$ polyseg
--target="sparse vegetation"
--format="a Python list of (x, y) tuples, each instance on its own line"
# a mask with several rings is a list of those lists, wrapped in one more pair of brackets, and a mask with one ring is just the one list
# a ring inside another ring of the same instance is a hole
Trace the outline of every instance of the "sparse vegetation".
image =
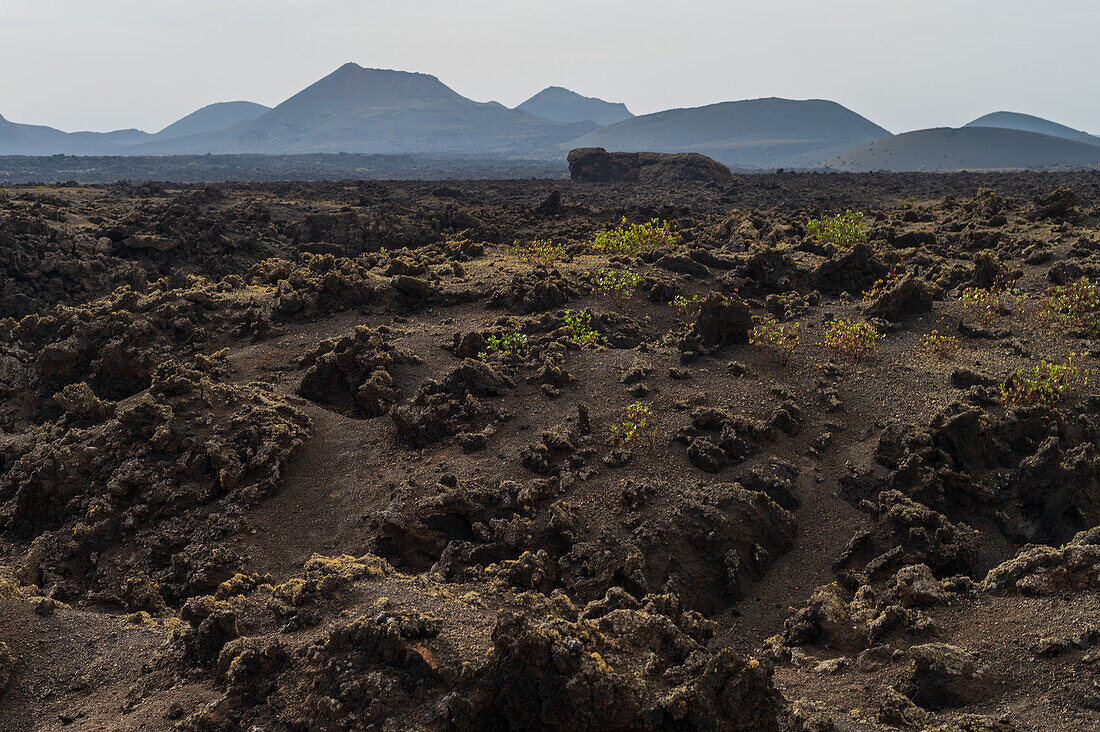
[(956, 336), (940, 333), (938, 329), (934, 329), (928, 333), (921, 336), (920, 342), (923, 349), (944, 358), (950, 358), (958, 351), (961, 345), (960, 339)]
[(1007, 315), (1013, 312), (1016, 308), (1020, 294), (1019, 290), (999, 281), (989, 288), (977, 288), (973, 287), (965, 288), (960, 294), (960, 300), (964, 309), (977, 313), (987, 320)]
[(675, 308), (680, 316), (683, 317), (690, 315), (696, 310), (704, 298), (695, 293), (690, 299), (682, 295), (675, 296), (673, 300), (669, 302), (669, 306)]
[(633, 296), (642, 278), (634, 272), (601, 268), (595, 273), (591, 275), (594, 289), (598, 294), (610, 300), (616, 308), (621, 308)]
[(847, 358), (857, 362), (868, 356), (877, 352), (884, 337), (873, 324), (862, 321), (852, 321), (841, 319), (835, 319), (830, 323), (825, 336), (824, 345)]
[(1054, 404), (1078, 389), (1087, 386), (1093, 371), (1078, 364), (1076, 354), (1071, 354), (1064, 364), (1054, 363), (1043, 360), (1030, 371), (1018, 370), (1001, 388), (1001, 399), (1006, 404), (1026, 405), (1039, 403)]
[(1078, 280), (1066, 285), (1055, 287), (1048, 291), (1041, 305), (1040, 314), (1069, 327), (1079, 328), (1100, 332), (1100, 283), (1091, 282), (1086, 276)]
[(800, 324), (796, 322), (784, 325), (771, 317), (764, 317), (753, 329), (750, 333), (750, 344), (768, 352), (770, 358), (779, 364), (786, 365), (800, 342)]
[(511, 332), (498, 335), (490, 335), (486, 337), (486, 349), (479, 354), (482, 359), (493, 353), (507, 353), (522, 357), (526, 356), (530, 351), (527, 336), (521, 333)]
[(819, 219), (811, 219), (807, 222), (806, 229), (819, 243), (832, 245), (840, 247), (849, 247), (867, 241), (867, 235), (862, 222), (865, 214), (849, 209), (843, 213)]
[(582, 344), (589, 343), (604, 343), (607, 339), (591, 325), (592, 317), (590, 312), (565, 310), (564, 315), (565, 325), (570, 329), (572, 339)]
[[(1093, 466), (1100, 354), (1092, 286), (1100, 245), (1088, 173), (941, 176), (770, 175), (703, 187), (661, 183), (654, 168), (639, 186), (540, 181), (97, 185), (82, 195), (62, 184), (40, 193), (21, 183), (0, 206), (0, 236), (9, 250), (0, 268), (0, 477), (5, 555), (28, 560), (0, 569), (0, 594), (29, 625), (25, 645), (57, 650), (28, 659), (0, 644), (0, 682), (14, 674), (0, 729), (88, 708), (83, 681), (38, 700), (31, 681), (72, 676), (72, 659), (115, 617), (135, 628), (104, 647), (95, 698), (123, 698), (157, 667), (140, 707), (194, 728), (271, 728), (290, 718), (328, 729), (422, 726), (425, 709), (466, 727), (635, 728), (697, 722), (728, 730), (826, 726), (853, 694), (822, 676), (865, 645), (916, 650), (868, 656), (904, 693), (879, 695), (857, 721), (912, 719), (934, 725), (992, 710), (1004, 697), (997, 685), (968, 683), (970, 665), (1014, 666), (1021, 690), (1067, 681), (1017, 716), (1032, 729), (1063, 729), (1081, 717), (1073, 619), (1093, 616), (1100, 548), (1086, 529), (1100, 525)], [(633, 221), (672, 216), (686, 242), (632, 258), (591, 253), (591, 235), (616, 226), (622, 211)], [(860, 201), (870, 241), (851, 250), (817, 244), (804, 230), (807, 209), (832, 214)], [(957, 300), (963, 287), (995, 285), (998, 276), (1024, 291), (1013, 315), (986, 323)], [(731, 656), (712, 640), (738, 634), (737, 612), (776, 607)], [(942, 664), (962, 664), (949, 712), (925, 715), (911, 704), (941, 702)], [(561, 243), (563, 261), (530, 265), (512, 245), (537, 239)], [(906, 618), (953, 629), (949, 646), (919, 642)], [(1067, 191), (1045, 196), (1054, 183), (1075, 183), (1084, 195), (1075, 213), (1040, 213), (1073, 200)], [(1026, 643), (980, 636), (995, 617), (1007, 617)], [(108, 704), (94, 716), (101, 729), (126, 725), (125, 704)], [(784, 581), (788, 557), (801, 562), (814, 583)], [(183, 696), (159, 683), (179, 676), (203, 693)], [(691, 699), (662, 717), (653, 712), (686, 689)], [(896, 206), (899, 196), (920, 191), (921, 209)], [(1012, 203), (973, 191), (994, 182)], [(843, 549), (803, 552), (806, 537)], [(303, 521), (298, 505), (321, 505), (323, 513)], [(793, 658), (774, 679), (767, 659)], [(555, 648), (574, 649), (565, 665), (553, 663)], [(637, 674), (642, 665), (676, 674)]]
[(652, 445), (653, 439), (650, 429), (653, 418), (652, 409), (647, 405), (637, 401), (627, 406), (624, 417), (621, 423), (612, 425), (610, 429), (616, 442), (629, 443), (645, 435)]
[(562, 247), (547, 240), (534, 240), (529, 242), (515, 242), (510, 250), (522, 260), (532, 264), (550, 265), (562, 258)]
[(625, 216), (620, 226), (613, 230), (597, 234), (591, 242), (592, 250), (601, 254), (636, 256), (642, 252), (649, 251), (662, 247), (676, 246), (680, 238), (672, 230), (669, 222), (653, 219), (643, 224), (627, 224)]
[(886, 277), (878, 279), (871, 288), (863, 292), (863, 302), (867, 303), (872, 301), (879, 297), (882, 293), (890, 290), (904, 275), (904, 270), (896, 265)]

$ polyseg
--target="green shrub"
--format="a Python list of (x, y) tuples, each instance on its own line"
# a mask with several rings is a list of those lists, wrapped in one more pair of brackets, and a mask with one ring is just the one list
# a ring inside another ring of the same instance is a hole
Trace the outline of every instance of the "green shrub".
[(1100, 331), (1100, 283), (1093, 283), (1086, 276), (1067, 285), (1055, 287), (1048, 291), (1041, 305), (1040, 313), (1069, 327), (1082, 328), (1094, 331)]
[(652, 447), (652, 436), (648, 431), (653, 418), (651, 407), (637, 401), (627, 406), (623, 421), (610, 427), (612, 433), (616, 442), (629, 443), (644, 434), (649, 438)]
[(921, 346), (927, 351), (938, 355), (943, 358), (950, 358), (961, 346), (960, 339), (956, 336), (939, 333), (938, 329), (934, 329), (928, 333), (923, 335), (920, 340)]
[(794, 351), (800, 343), (800, 325), (797, 321), (787, 325), (780, 324), (776, 319), (766, 316), (754, 327), (749, 336), (750, 344), (767, 351), (772, 359), (778, 363), (786, 365)]
[(614, 270), (601, 268), (591, 276), (596, 293), (610, 300), (617, 307), (623, 306), (634, 294), (642, 278), (634, 272), (619, 270)]
[(668, 246), (675, 246), (679, 241), (679, 236), (673, 233), (668, 222), (653, 219), (643, 224), (632, 224), (628, 225), (624, 216), (620, 226), (614, 230), (597, 234), (590, 243), (594, 251), (601, 254), (635, 256), (642, 252)]
[(478, 355), (482, 358), (486, 358), (490, 353), (507, 353), (523, 357), (527, 355), (530, 350), (526, 335), (520, 333), (512, 332), (499, 335), (491, 335), (485, 338), (487, 348)]
[(689, 299), (682, 295), (675, 296), (673, 300), (668, 303), (670, 307), (674, 307), (678, 312), (681, 317), (692, 315), (704, 298), (696, 294)]
[(592, 315), (587, 311), (574, 312), (567, 309), (564, 313), (564, 322), (571, 332), (571, 338), (580, 343), (606, 343), (606, 338), (591, 325)]
[(843, 213), (820, 219), (810, 219), (807, 223), (806, 229), (819, 243), (845, 247), (849, 247), (859, 243), (866, 242), (868, 237), (862, 222), (864, 214), (849, 209)]
[(884, 337), (873, 324), (862, 321), (848, 321), (841, 319), (834, 319), (830, 324), (827, 330), (824, 341), (825, 346), (850, 359), (857, 362), (863, 358), (878, 351), (881, 341)]
[(1071, 354), (1064, 364), (1053, 363), (1043, 360), (1029, 372), (1018, 370), (1001, 388), (1001, 399), (1006, 404), (1033, 404), (1037, 403), (1054, 404), (1077, 389), (1087, 385), (1093, 371), (1082, 367), (1076, 363), (1077, 354)]
[(518, 241), (514, 242), (511, 251), (521, 259), (532, 264), (540, 264), (548, 266), (562, 258), (562, 247), (546, 240), (534, 240), (530, 242), (522, 243)]
[(960, 294), (960, 300), (964, 309), (978, 313), (987, 320), (1012, 313), (1016, 308), (1020, 294), (1019, 290), (998, 281), (992, 288), (977, 288), (973, 287), (965, 288)]

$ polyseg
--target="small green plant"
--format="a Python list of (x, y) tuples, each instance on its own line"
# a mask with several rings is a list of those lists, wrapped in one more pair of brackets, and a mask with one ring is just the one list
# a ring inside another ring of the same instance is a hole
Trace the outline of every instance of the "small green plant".
[(884, 337), (873, 324), (862, 321), (849, 321), (841, 319), (835, 319), (829, 324), (824, 341), (825, 346), (850, 359), (857, 362), (867, 356), (877, 352)]
[(1100, 283), (1093, 283), (1085, 276), (1076, 281), (1065, 285), (1055, 287), (1048, 291), (1041, 305), (1040, 314), (1069, 327), (1081, 328), (1093, 331), (1100, 331)]
[(380, 259), (386, 259), (390, 256), (388, 250), (384, 247), (380, 247), (377, 253), (378, 253)]
[(960, 300), (964, 309), (978, 313), (987, 320), (1010, 314), (1015, 310), (1020, 296), (1020, 290), (999, 281), (989, 288), (968, 287), (961, 291)]
[(677, 295), (669, 301), (669, 307), (674, 307), (678, 316), (682, 319), (694, 317), (698, 312), (698, 308), (703, 302), (705, 298), (698, 295), (692, 295), (690, 299), (681, 295)]
[(520, 333), (512, 332), (499, 335), (489, 335), (486, 339), (486, 349), (480, 352), (479, 357), (483, 359), (493, 353), (507, 353), (522, 357), (526, 356), (530, 350), (526, 335)]
[(510, 250), (522, 260), (532, 264), (550, 265), (562, 258), (562, 247), (546, 240), (534, 240), (529, 242), (515, 242)]
[(650, 251), (658, 248), (675, 246), (680, 238), (672, 230), (668, 222), (654, 219), (642, 224), (627, 224), (625, 216), (619, 227), (613, 230), (597, 234), (591, 242), (592, 250), (601, 254), (636, 256), (641, 252)]
[(566, 310), (563, 315), (566, 326), (570, 329), (572, 339), (582, 344), (589, 343), (606, 343), (606, 338), (593, 327), (591, 313), (587, 311), (576, 311)]
[(922, 348), (943, 358), (950, 358), (958, 351), (961, 345), (960, 340), (957, 336), (942, 334), (936, 329), (934, 329), (921, 337), (920, 341)]
[(797, 321), (785, 326), (773, 318), (766, 316), (753, 328), (749, 335), (750, 345), (767, 350), (771, 359), (780, 364), (786, 365), (800, 342), (800, 325)]
[(1006, 404), (1019, 404), (1023, 405), (1041, 403), (1051, 405), (1057, 402), (1074, 391), (1087, 385), (1093, 371), (1082, 367), (1076, 362), (1077, 354), (1071, 354), (1065, 363), (1059, 364), (1043, 360), (1029, 372), (1018, 370), (1001, 388), (1001, 400)]
[(696, 294), (689, 299), (682, 295), (677, 295), (667, 304), (677, 310), (680, 317), (684, 317), (692, 314), (697, 309), (704, 298)]
[(616, 442), (629, 443), (644, 435), (649, 439), (651, 448), (653, 444), (653, 437), (649, 430), (653, 417), (652, 409), (647, 405), (636, 401), (626, 407), (624, 419), (621, 423), (612, 425), (610, 429)]
[(634, 294), (641, 280), (641, 276), (633, 272), (601, 268), (595, 273), (591, 275), (594, 289), (597, 293), (610, 300), (616, 307), (621, 308)]
[(892, 288), (904, 275), (902, 268), (896, 265), (887, 276), (879, 279), (873, 284), (871, 288), (863, 292), (863, 302), (866, 303), (873, 301), (884, 292)]
[(830, 244), (841, 247), (849, 247), (859, 243), (866, 242), (868, 237), (863, 225), (864, 213), (848, 210), (843, 213), (819, 219), (811, 219), (807, 222), (806, 229), (819, 243)]

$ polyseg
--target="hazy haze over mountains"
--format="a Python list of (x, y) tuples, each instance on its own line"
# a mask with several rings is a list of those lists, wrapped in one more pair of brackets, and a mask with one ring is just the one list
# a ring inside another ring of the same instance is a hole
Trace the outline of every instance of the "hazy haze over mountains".
[(753, 99), (662, 111), (636, 117), (622, 104), (584, 96), (559, 86), (550, 86), (511, 110), (498, 102), (478, 102), (464, 97), (430, 74), (367, 68), (349, 62), (272, 108), (246, 101), (214, 103), (193, 112), (154, 134), (132, 129), (103, 133), (66, 133), (49, 127), (17, 124), (0, 117), (0, 155), (141, 155), (240, 154), (281, 155), (332, 153), (446, 155), (558, 160), (575, 147), (599, 147), (622, 152), (701, 152), (735, 169), (929, 170), (1088, 167), (1099, 164), (1100, 138), (1032, 115), (1000, 111), (980, 117), (959, 130), (943, 128), (892, 135), (888, 130), (836, 102), (825, 100)]

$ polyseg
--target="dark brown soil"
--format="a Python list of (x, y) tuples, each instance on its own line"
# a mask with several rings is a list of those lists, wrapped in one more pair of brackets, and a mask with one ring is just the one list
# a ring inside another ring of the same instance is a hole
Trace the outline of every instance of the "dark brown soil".
[[(1039, 317), (1048, 287), (1100, 274), (1100, 176), (1083, 174), (850, 176), (778, 174), (672, 187), (536, 181), (8, 188), (0, 198), (0, 727), (7, 729), (142, 730), (552, 729), (621, 730), (1084, 730), (1100, 728), (1100, 399), (1088, 384), (1049, 404), (1004, 405), (999, 386), (1042, 360), (1098, 365), (1100, 332)], [(623, 221), (669, 220), (681, 242), (637, 257), (596, 255), (586, 241)], [(883, 335), (876, 353), (856, 361), (823, 345), (833, 318), (871, 320)], [(851, 208), (865, 211), (866, 244), (833, 246), (808, 235), (806, 220)], [(766, 316), (800, 326), (801, 341), (787, 360), (749, 343), (749, 331)], [(963, 306), (962, 289), (1007, 283), (1018, 289), (1009, 312), (989, 316)], [(636, 273), (638, 290), (625, 300), (600, 295), (588, 274), (602, 267)], [(561, 246), (556, 261), (533, 265), (510, 249), (538, 238)], [(631, 403), (648, 406), (647, 427), (625, 440), (621, 428)], [(921, 345), (930, 332), (958, 337), (959, 347), (942, 356)], [(568, 319), (585, 310), (600, 343), (577, 339)], [(493, 352), (492, 343), (512, 333), (524, 337), (515, 352)]]

